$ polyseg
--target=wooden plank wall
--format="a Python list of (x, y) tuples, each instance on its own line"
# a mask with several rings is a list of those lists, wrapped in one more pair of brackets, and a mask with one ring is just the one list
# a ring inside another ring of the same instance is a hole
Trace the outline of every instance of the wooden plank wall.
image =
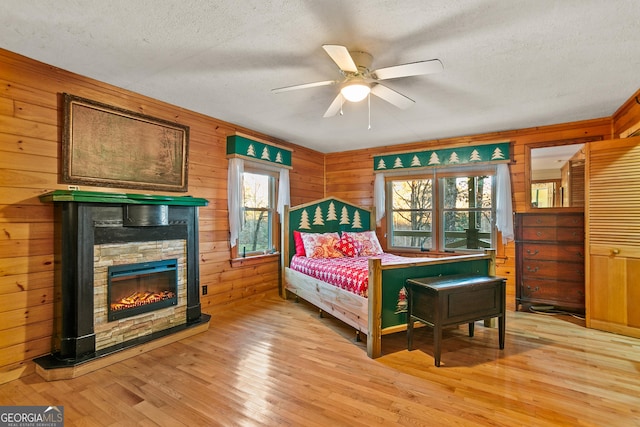
[[(611, 117), (592, 120), (541, 127), (437, 140), (424, 141), (406, 144), (328, 154), (326, 158), (326, 191), (329, 195), (366, 206), (373, 206), (373, 188), (374, 178), (373, 167), (373, 157), (377, 155), (437, 148), (471, 145), (482, 143), (512, 141), (512, 161), (510, 168), (514, 212), (521, 212), (525, 210), (525, 180), (524, 176), (525, 160), (525, 145), (532, 143), (600, 136), (604, 139), (611, 139)], [(507, 278), (507, 287), (508, 301), (515, 307), (515, 246), (513, 242), (509, 242), (504, 249), (504, 255), (497, 258), (497, 274)], [(377, 229), (378, 237), (386, 248), (386, 225), (383, 220), (382, 227)]]
[[(613, 127), (611, 117), (553, 126), (406, 144), (367, 150), (351, 151), (326, 155), (227, 123), (56, 68), (0, 49), (0, 229), (0, 382), (5, 382), (34, 371), (31, 359), (49, 352), (53, 327), (54, 273), (53, 207), (39, 202), (38, 195), (56, 189), (66, 189), (66, 185), (59, 183), (61, 119), (61, 93), (65, 92), (190, 126), (189, 189), (187, 194), (208, 199), (209, 205), (200, 209), (200, 263), (201, 285), (208, 285), (208, 295), (200, 297), (204, 311), (213, 311), (225, 305), (237, 304), (262, 296), (266, 290), (276, 289), (280, 271), (277, 259), (231, 267), (229, 258), (227, 206), (227, 162), (225, 158), (226, 135), (238, 131), (293, 148), (291, 180), (291, 205), (297, 205), (330, 195), (367, 206), (372, 206), (373, 173), (372, 155), (436, 147), (509, 140), (514, 143), (511, 171), (515, 211), (524, 209), (524, 145), (528, 143), (600, 135), (608, 139), (613, 129), (640, 121), (640, 108), (630, 101), (617, 112)], [(514, 246), (509, 244), (498, 268), (498, 274), (509, 277), (513, 294)], [(115, 191), (108, 188), (89, 188), (96, 191)]]
[[(199, 114), (31, 60), (4, 50), (0, 51), (0, 196), (0, 384), (33, 371), (31, 359), (50, 352), (53, 323), (54, 280), (53, 205), (40, 203), (38, 195), (56, 189), (67, 189), (59, 181), (61, 118), (61, 93), (66, 92), (115, 106), (190, 126), (189, 179), (189, 195), (209, 199), (209, 205), (200, 209), (200, 263), (201, 285), (208, 285), (208, 295), (201, 297), (203, 310), (210, 312), (221, 306), (261, 297), (265, 291), (278, 288), (279, 260), (274, 258), (262, 263), (231, 267), (228, 239), (226, 135), (238, 131), (280, 144), (293, 150), (290, 178), (292, 205), (324, 197), (324, 157), (322, 153), (290, 144)], [(107, 188), (81, 187), (86, 190), (103, 191), (127, 191)]]
[(614, 113), (612, 123), (614, 138), (628, 137), (631, 132), (636, 136), (640, 135), (640, 89), (639, 89)]

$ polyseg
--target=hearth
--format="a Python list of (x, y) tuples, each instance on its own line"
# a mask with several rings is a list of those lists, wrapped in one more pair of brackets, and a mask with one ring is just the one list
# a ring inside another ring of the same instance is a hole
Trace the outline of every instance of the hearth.
[(167, 335), (181, 333), (187, 329), (207, 325), (211, 316), (201, 313), (199, 294), (198, 223), (198, 206), (206, 206), (207, 200), (185, 196), (165, 196), (58, 190), (41, 196), (41, 202), (54, 202), (56, 222), (56, 293), (58, 297), (55, 307), (56, 320), (51, 355), (35, 359), (38, 366), (45, 370), (77, 365), (155, 340), (163, 341)]

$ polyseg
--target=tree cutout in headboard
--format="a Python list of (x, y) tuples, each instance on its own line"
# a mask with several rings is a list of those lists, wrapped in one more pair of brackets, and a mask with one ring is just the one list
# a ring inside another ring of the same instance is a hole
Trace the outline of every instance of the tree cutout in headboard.
[[(334, 198), (330, 198), (292, 208), (289, 211), (289, 220), (290, 228), (301, 231), (312, 232), (362, 231), (370, 229), (370, 221), (371, 211)], [(340, 212), (340, 217), (337, 216), (337, 212)]]
[(289, 230), (284, 231), (288, 233), (289, 245), (290, 248), (294, 248), (293, 235), (293, 230), (311, 233), (320, 233), (350, 231), (354, 232), (375, 229), (375, 223), (370, 209), (360, 207), (339, 199), (330, 197), (294, 207), (288, 209), (288, 224)]

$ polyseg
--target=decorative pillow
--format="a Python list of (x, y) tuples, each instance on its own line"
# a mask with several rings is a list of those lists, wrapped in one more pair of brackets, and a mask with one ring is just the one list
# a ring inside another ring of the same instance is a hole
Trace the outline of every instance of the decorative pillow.
[(309, 258), (336, 258), (343, 257), (343, 253), (338, 250), (335, 247), (336, 242), (340, 239), (338, 233), (309, 233), (301, 232), (301, 236), (303, 241), (306, 255)]
[(341, 252), (348, 257), (354, 257), (358, 256), (360, 245), (350, 236), (345, 233), (343, 233), (340, 239), (336, 242), (335, 247), (337, 249)]
[(296, 255), (301, 256), (306, 256), (306, 254), (303, 241), (301, 235), (302, 234), (298, 231), (295, 230), (293, 231)]
[(383, 251), (375, 232), (370, 230), (371, 231), (357, 232), (349, 232), (348, 235), (352, 237), (360, 246), (359, 252), (359, 256), (370, 256), (379, 255), (383, 254)]

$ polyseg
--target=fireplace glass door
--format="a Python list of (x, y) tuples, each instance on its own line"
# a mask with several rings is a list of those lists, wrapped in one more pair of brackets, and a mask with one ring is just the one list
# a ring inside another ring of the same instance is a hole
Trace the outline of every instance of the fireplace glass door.
[(108, 268), (108, 321), (113, 321), (171, 306), (177, 304), (177, 259), (112, 266)]

